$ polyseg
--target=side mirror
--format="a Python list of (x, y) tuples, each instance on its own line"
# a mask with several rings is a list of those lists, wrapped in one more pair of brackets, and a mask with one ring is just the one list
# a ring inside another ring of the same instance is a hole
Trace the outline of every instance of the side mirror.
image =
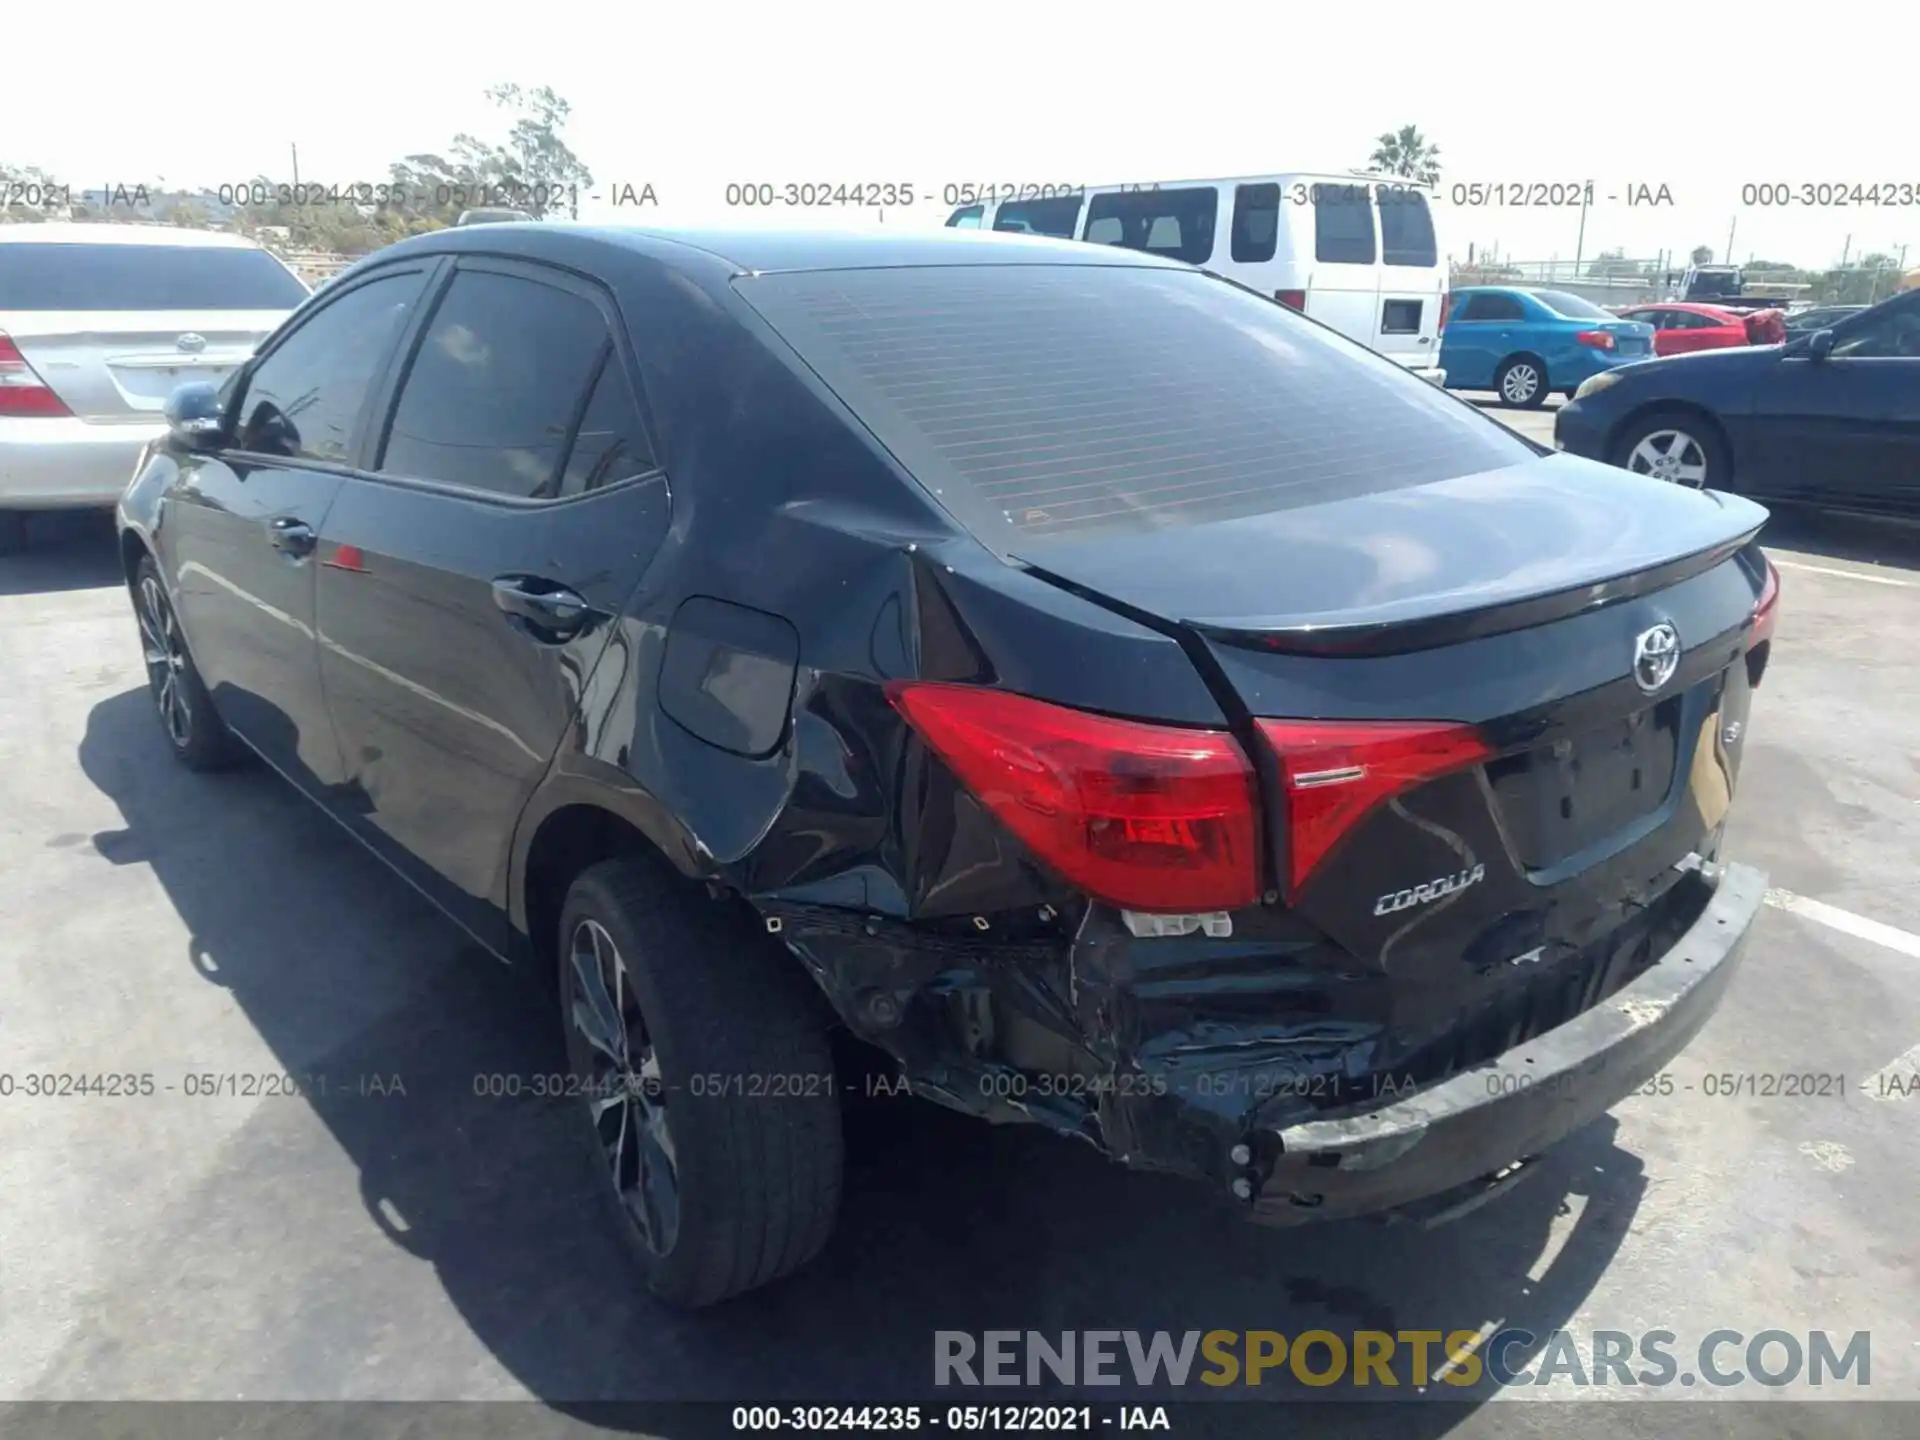
[(1806, 350), (1809, 359), (1815, 362), (1822, 362), (1829, 358), (1835, 343), (1835, 337), (1832, 329), (1827, 328), (1814, 332), (1807, 341)]
[(190, 449), (204, 449), (217, 441), (223, 429), (219, 391), (212, 382), (194, 381), (178, 385), (167, 398), (163, 412), (173, 437)]

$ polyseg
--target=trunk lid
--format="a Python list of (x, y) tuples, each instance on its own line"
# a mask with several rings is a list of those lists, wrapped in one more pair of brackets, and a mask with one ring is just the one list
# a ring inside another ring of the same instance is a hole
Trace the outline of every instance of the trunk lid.
[(1614, 336), (1614, 352), (1620, 356), (1645, 357), (1653, 354), (1656, 332), (1655, 327), (1645, 322), (1617, 319), (1604, 322), (1597, 322), (1590, 328), (1610, 333)]
[(176, 386), (192, 381), (222, 382), (286, 316), (286, 311), (18, 311), (0, 313), (0, 331), (10, 336), (31, 368), (78, 417), (93, 424), (150, 423), (160, 417), (165, 401)]
[[(1508, 469), (1213, 525), (1044, 547), (1045, 573), (1061, 584), (1176, 629), (1258, 759), (1274, 875), (1288, 905), (1347, 953), (1358, 971), (1391, 975), (1391, 1008), (1373, 1068), (1426, 1081), (1477, 1061), (1585, 1009), (1649, 955), (1687, 868), (1715, 851), (1739, 764), (1750, 686), (1744, 655), (1761, 579), (1749, 548), (1766, 512), (1741, 498), (1630, 484), (1616, 469), (1554, 456)], [(1326, 779), (1405, 763), (1364, 745), (1411, 722), (1434, 722), (1438, 738), (1477, 737), (1473, 752), (1422, 771), (1357, 813), (1303, 875), (1290, 862), (1303, 834), (1298, 823)]]

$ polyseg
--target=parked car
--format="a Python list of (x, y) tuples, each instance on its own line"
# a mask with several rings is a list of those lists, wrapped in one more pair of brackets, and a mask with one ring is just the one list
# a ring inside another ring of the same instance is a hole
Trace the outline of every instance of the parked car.
[(1885, 516), (1920, 519), (1920, 296), (1920, 292), (1900, 296), (1781, 346), (1723, 350), (1618, 368), (1587, 382), (1556, 418), (1555, 441), (1564, 450), (1693, 487)]
[(1779, 343), (1786, 337), (1781, 312), (1773, 309), (1742, 313), (1708, 305), (1671, 302), (1626, 307), (1616, 312), (1622, 317), (1654, 326), (1654, 352), (1659, 356), (1755, 344)]
[(647, 1286), (680, 1304), (712, 1302), (797, 1268), (825, 1243), (842, 1187), (836, 1042), (911, 1092), (995, 1121), (1036, 1123), (1134, 1166), (1186, 1175), (1249, 1218), (1279, 1225), (1392, 1210), (1441, 1219), (1518, 1180), (1534, 1156), (1660, 1071), (1716, 1008), (1766, 879), (1718, 856), (1753, 693), (1766, 671), (1779, 583), (1753, 543), (1766, 512), (1554, 456), (1318, 323), (1187, 264), (1042, 238), (813, 232), (675, 236), (565, 224), (439, 230), (374, 254), (297, 312), (225, 390), (190, 385), (119, 510), (124, 561), (165, 743), (191, 769), (258, 753), (494, 952), (549, 980), (567, 1040), (569, 1109)]
[(1652, 355), (1653, 325), (1615, 316), (1577, 296), (1549, 289), (1518, 287), (1464, 287), (1455, 291), (1440, 354), (1448, 388), (1497, 392), (1506, 406), (1539, 407), (1553, 390), (1571, 395), (1581, 382), (1616, 366)]
[(99, 224), (43, 223), (0, 226), (0, 553), (26, 543), (28, 514), (42, 510), (112, 507), (131, 478), (144, 445), (167, 430), (161, 407), (176, 385), (194, 379), (219, 382), (310, 293), (297, 276), (268, 251), (238, 236), (179, 228)]
[(957, 207), (946, 222), (952, 228), (1038, 234), (1138, 250), (1206, 267), (1329, 325), (1438, 385), (1445, 382), (1438, 360), (1439, 336), (1446, 322), (1448, 273), (1435, 229), (1433, 192), (1406, 180), (1347, 174), (1287, 172), (1227, 179), (1092, 186), (1040, 197), (989, 198)]

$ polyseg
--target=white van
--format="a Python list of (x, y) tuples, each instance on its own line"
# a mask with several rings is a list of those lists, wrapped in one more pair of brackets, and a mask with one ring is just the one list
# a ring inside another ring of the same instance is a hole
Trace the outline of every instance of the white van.
[(955, 209), (947, 226), (1033, 233), (1142, 250), (1198, 265), (1277, 298), (1436, 383), (1445, 383), (1438, 356), (1447, 300), (1447, 269), (1435, 234), (1433, 192), (1407, 181), (1374, 176), (1298, 173), (1214, 180), (1096, 187), (1035, 198), (989, 199)]

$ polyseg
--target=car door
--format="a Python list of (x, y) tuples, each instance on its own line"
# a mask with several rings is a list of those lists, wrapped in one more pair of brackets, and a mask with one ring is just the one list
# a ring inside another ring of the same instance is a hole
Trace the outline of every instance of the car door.
[(1493, 385), (1495, 365), (1514, 348), (1514, 328), (1523, 318), (1523, 311), (1517, 299), (1500, 291), (1472, 291), (1451, 316), (1443, 336), (1443, 359), (1450, 388), (1488, 389)]
[(174, 604), (197, 666), (226, 723), (297, 783), (314, 793), (342, 779), (339, 758), (322, 700), (314, 631), (315, 543), (353, 458), (378, 381), (428, 282), (427, 265), (392, 266), (355, 280), (298, 315), (237, 378), (227, 401), (231, 441), (217, 451), (185, 454), (164, 506), (158, 542), (175, 593)]
[(1920, 293), (1870, 310), (1835, 329), (1833, 348), (1825, 359), (1814, 359), (1802, 345), (1782, 354), (1763, 381), (1756, 398), (1753, 424), (1769, 493), (1814, 504), (1920, 518)]
[(345, 481), (322, 533), (317, 609), (322, 678), (349, 785), (343, 818), (485, 944), (505, 946), (504, 865), (514, 824), (557, 748), (613, 624), (667, 530), (668, 494), (644, 420), (627, 336), (610, 296), (577, 276), (516, 261), (464, 257), (450, 271), (411, 334), (378, 406), (384, 421), (369, 447), (370, 469)]

